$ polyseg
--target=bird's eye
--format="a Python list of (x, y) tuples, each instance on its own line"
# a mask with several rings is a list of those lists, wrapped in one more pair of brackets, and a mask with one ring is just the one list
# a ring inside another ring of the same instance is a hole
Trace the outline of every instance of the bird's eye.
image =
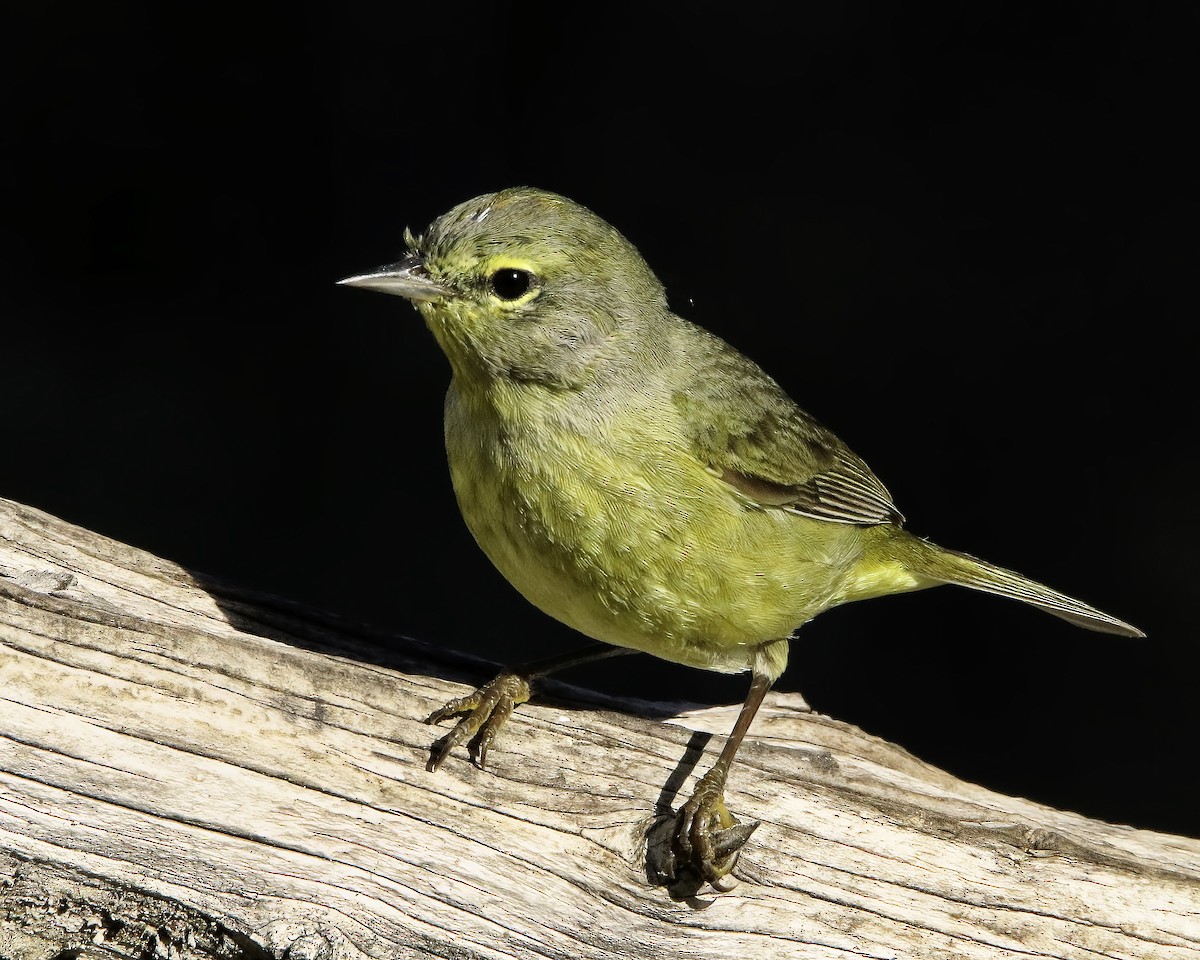
[(533, 276), (529, 271), (513, 268), (501, 268), (492, 273), (489, 279), (491, 288), (500, 299), (509, 301), (518, 299), (528, 292), (533, 282)]

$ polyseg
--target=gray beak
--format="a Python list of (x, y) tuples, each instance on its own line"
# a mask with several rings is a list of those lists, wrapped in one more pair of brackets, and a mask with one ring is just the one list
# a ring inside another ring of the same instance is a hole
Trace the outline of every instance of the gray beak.
[(435, 300), (452, 292), (428, 277), (423, 261), (418, 255), (410, 254), (399, 262), (377, 268), (371, 272), (342, 279), (337, 284), (364, 288), (403, 297), (415, 302)]

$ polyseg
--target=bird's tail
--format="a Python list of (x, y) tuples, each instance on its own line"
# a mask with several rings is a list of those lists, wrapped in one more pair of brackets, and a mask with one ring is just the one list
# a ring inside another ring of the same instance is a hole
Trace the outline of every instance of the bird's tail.
[(1082, 627), (1096, 631), (1133, 637), (1145, 637), (1141, 630), (1089, 605), (1016, 573), (960, 552), (949, 550), (915, 537), (906, 537), (902, 564), (913, 573), (938, 583), (954, 584), (1024, 602)]

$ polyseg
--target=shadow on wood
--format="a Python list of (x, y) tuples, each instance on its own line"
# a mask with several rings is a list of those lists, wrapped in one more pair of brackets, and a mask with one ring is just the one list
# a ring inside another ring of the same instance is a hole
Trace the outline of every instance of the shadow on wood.
[(513, 717), (485, 772), (454, 756), (436, 776), (423, 769), (434, 731), (420, 719), (463, 689), (445, 676), (479, 683), (492, 669), (397, 636), (205, 580), (167, 562), (7, 500), (0, 505), (0, 958), (82, 958), (641, 957), (738, 958), (1099, 956), (1200, 960), (1200, 842), (1101, 823), (966, 784), (853, 727), (810, 712), (795, 695), (769, 697), (742, 752), (727, 796), (738, 815), (764, 821), (742, 857), (734, 892), (680, 897), (654, 882), (654, 839), (711, 758), (737, 707), (684, 711), (663, 723), (663, 705), (607, 700), (555, 683)]

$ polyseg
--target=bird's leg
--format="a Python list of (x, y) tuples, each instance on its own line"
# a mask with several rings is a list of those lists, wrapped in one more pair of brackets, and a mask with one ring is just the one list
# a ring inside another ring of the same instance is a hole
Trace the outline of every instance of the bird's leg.
[(434, 772), (440, 767), (453, 748), (466, 741), (470, 755), (480, 768), (485, 767), (487, 751), (500, 729), (516, 707), (530, 699), (532, 682), (551, 673), (573, 666), (635, 651), (603, 644), (595, 644), (572, 652), (504, 670), (492, 680), (467, 696), (450, 701), (427, 717), (424, 723), (435, 724), (452, 717), (461, 717), (455, 727), (431, 745), (427, 771)]
[(757, 821), (740, 824), (726, 807), (723, 794), (730, 767), (753, 719), (773, 681), (772, 677), (756, 671), (752, 676), (751, 686), (738, 718), (716, 762), (701, 779), (691, 797), (680, 809), (673, 845), (676, 878), (681, 868), (690, 868), (718, 889), (724, 889), (729, 883), (721, 881), (734, 869), (741, 849), (758, 825)]

